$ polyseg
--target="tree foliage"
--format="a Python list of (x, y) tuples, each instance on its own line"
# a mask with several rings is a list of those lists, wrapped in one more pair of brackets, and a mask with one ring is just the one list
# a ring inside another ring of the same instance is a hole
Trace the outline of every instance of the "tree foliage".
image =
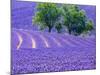
[(48, 32), (51, 32), (52, 28), (55, 28), (59, 34), (60, 33), (62, 32), (62, 29), (67, 29), (69, 33), (69, 34), (78, 35), (82, 34), (83, 32), (87, 32), (92, 30), (93, 28), (93, 22), (87, 18), (85, 11), (80, 9), (77, 5), (70, 4), (69, 6), (69, 4), (65, 4), (59, 5), (52, 3), (39, 3), (37, 6), (37, 11), (33, 20), (33, 22), (37, 24), (37, 26), (38, 24), (41, 30), (48, 28)]
[[(67, 27), (68, 31), (70, 34), (79, 35), (85, 31), (86, 30), (91, 30), (93, 26), (93, 24), (91, 23), (89, 21), (88, 25), (87, 23), (88, 20), (84, 11), (79, 9), (80, 8), (76, 5), (63, 5), (62, 8), (62, 15), (64, 19), (64, 25)], [(91, 25), (91, 28), (90, 25), (90, 23)], [(87, 26), (88, 26), (89, 26), (88, 28)]]
[(88, 20), (87, 22), (86, 31), (91, 31), (93, 28), (93, 24), (92, 20)]
[(55, 24), (58, 19), (58, 18), (60, 14), (60, 13), (56, 4), (52, 3), (39, 3), (37, 7), (37, 12), (34, 19), (32, 20), (41, 27), (39, 28), (42, 29), (48, 28), (50, 30), (48, 30), (50, 33)]

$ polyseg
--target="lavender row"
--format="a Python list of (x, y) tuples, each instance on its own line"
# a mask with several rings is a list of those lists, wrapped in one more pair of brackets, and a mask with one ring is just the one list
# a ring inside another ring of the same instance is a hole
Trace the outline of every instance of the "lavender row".
[[(67, 47), (68, 46), (77, 47), (81, 46), (79, 47), (95, 47), (95, 45), (96, 43), (92, 41), (96, 41), (95, 40), (91, 40), (92, 42), (81, 39), (83, 38), (80, 38), (76, 37), (78, 38), (74, 37), (70, 36), (71, 35), (68, 36), (64, 35), (62, 36), (56, 33), (54, 34), (55, 33), (52, 34), (43, 32), (39, 32), (29, 31), (30, 30), (26, 31), (24, 30), (20, 30), (16, 29), (18, 30), (13, 30), (15, 31), (20, 34), (20, 35), (23, 40), (22, 45), (21, 43), (21, 48), (32, 48), (32, 43), (35, 45), (36, 43), (36, 47), (33, 48), (40, 48), (44, 47), (42, 48), (48, 47), (46, 48), (53, 47)], [(15, 43), (13, 39), (12, 42), (14, 42), (17, 47), (16, 41)], [(16, 36), (14, 35), (12, 35), (12, 38)], [(16, 38), (17, 40), (19, 39), (17, 38)], [(31, 41), (33, 40), (34, 42)]]

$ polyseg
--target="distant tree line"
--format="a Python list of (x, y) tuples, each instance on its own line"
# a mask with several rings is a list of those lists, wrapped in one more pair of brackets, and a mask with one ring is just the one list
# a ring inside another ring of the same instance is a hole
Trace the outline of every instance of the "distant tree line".
[(92, 20), (88, 19), (84, 10), (80, 9), (79, 6), (71, 4), (63, 4), (47, 3), (39, 3), (36, 8), (37, 10), (35, 16), (33, 18), (33, 23), (34, 23), (40, 27), (40, 30), (48, 29), (48, 32), (51, 32), (54, 27), (58, 33), (61, 33), (64, 29), (68, 31), (69, 34), (78, 35), (79, 35), (85, 32), (86, 33), (92, 30), (93, 28), (93, 24)]

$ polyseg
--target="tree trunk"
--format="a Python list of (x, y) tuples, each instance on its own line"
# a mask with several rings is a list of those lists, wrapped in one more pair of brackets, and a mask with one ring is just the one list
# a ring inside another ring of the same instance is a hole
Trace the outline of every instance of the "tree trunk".
[(68, 25), (68, 31), (70, 35), (71, 33), (71, 24)]
[(71, 33), (71, 29), (68, 29), (69, 33), (70, 35)]
[(49, 31), (47, 32), (51, 32), (51, 29), (53, 28), (49, 27)]
[(58, 33), (61, 33), (61, 30), (57, 30)]

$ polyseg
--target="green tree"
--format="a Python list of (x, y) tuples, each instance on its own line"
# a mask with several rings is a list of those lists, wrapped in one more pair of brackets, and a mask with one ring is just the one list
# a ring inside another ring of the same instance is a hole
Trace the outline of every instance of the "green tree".
[[(79, 35), (85, 31), (86, 30), (91, 30), (93, 26), (93, 24), (89, 23), (91, 22), (87, 23), (88, 20), (84, 11), (79, 9), (80, 8), (76, 5), (72, 5), (66, 4), (68, 5), (63, 4), (65, 5), (62, 5), (61, 10), (62, 8), (62, 14), (64, 22), (64, 26), (66, 26), (69, 33), (70, 34)], [(88, 24), (89, 27), (87, 27)], [(91, 24), (92, 27), (90, 27)]]
[(48, 28), (48, 32), (51, 32), (52, 28), (56, 25), (55, 24), (57, 21), (60, 15), (60, 13), (59, 9), (56, 4), (52, 3), (39, 3), (37, 6), (37, 11), (33, 19), (33, 22), (37, 24), (38, 26), (39, 24), (40, 29), (43, 30), (43, 29)]

